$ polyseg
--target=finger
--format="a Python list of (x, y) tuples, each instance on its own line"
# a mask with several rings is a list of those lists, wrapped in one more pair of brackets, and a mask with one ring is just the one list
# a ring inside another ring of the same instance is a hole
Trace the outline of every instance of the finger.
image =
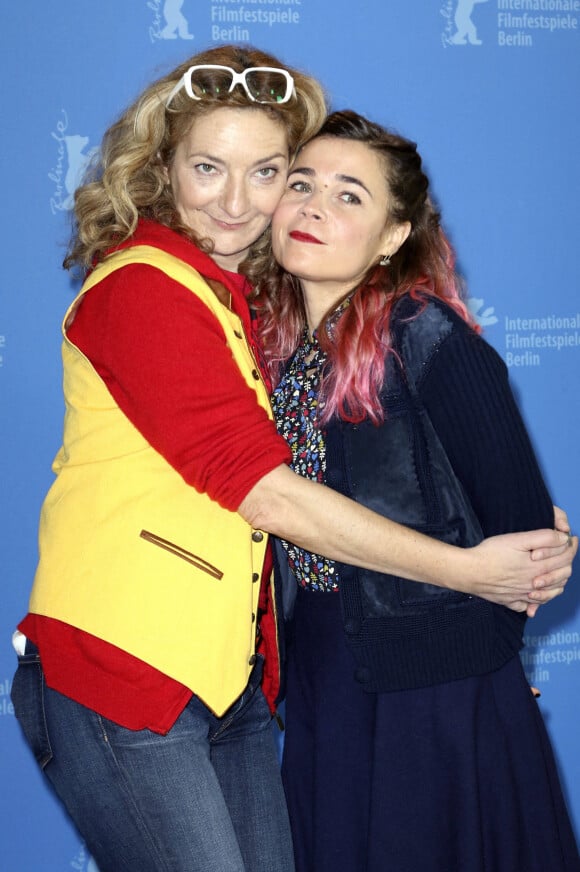
[(532, 551), (531, 556), (532, 560), (537, 561), (549, 560), (552, 558), (565, 554), (569, 558), (568, 550), (570, 547), (570, 540), (567, 535), (566, 540), (561, 544), (555, 547), (546, 547)]
[(531, 591), (528, 595), (527, 602), (540, 605), (550, 602), (550, 601), (563, 593), (566, 585), (566, 581), (558, 583), (550, 587), (547, 587), (541, 590), (537, 590)]
[(543, 591), (549, 592), (551, 590), (565, 586), (565, 585), (571, 576), (571, 568), (559, 569), (538, 577), (533, 580), (532, 587), (534, 592)]
[[(563, 543), (554, 547), (545, 547), (533, 550), (531, 554), (533, 560), (546, 560), (559, 555), (566, 555), (566, 559), (571, 561), (577, 550), (578, 546), (578, 538), (570, 533), (567, 533)], [(568, 553), (568, 549), (572, 549), (572, 554)]]
[(540, 606), (540, 603), (529, 603), (526, 608), (527, 618), (534, 618)]
[(564, 553), (558, 550), (563, 546), (564, 548), (578, 548), (578, 537), (558, 530), (553, 530), (554, 537), (551, 542), (545, 538), (541, 541), (537, 538), (534, 544), (530, 546), (532, 560), (545, 560), (550, 558), (554, 552)]
[(571, 576), (571, 567), (567, 567), (563, 569), (557, 569), (538, 577), (533, 581), (532, 585), (533, 591), (548, 591), (565, 585)]
[(570, 545), (557, 555), (545, 558), (537, 567), (542, 570), (534, 580), (533, 585), (534, 589), (548, 586), (555, 582), (569, 578), (572, 573), (572, 562), (578, 550), (578, 537), (570, 537)]
[(565, 511), (557, 506), (554, 506), (554, 512), (555, 528), (566, 533), (570, 532), (570, 527), (567, 514)]

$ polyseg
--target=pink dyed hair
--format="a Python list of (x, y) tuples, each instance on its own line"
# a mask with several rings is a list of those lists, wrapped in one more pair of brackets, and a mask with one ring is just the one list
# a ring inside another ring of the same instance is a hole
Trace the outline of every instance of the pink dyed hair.
[[(380, 393), (384, 383), (385, 357), (393, 353), (390, 328), (393, 307), (404, 294), (433, 296), (446, 302), (475, 330), (479, 330), (461, 298), (461, 284), (455, 270), (453, 251), (440, 225), (440, 217), (429, 197), (429, 183), (415, 144), (350, 111), (331, 113), (316, 137), (348, 139), (364, 143), (382, 157), (392, 202), (387, 219), (395, 223), (410, 222), (412, 228), (407, 240), (392, 258), (389, 266), (374, 266), (353, 293), (350, 304), (330, 332), (328, 326), (329, 312), (318, 327), (318, 339), (327, 356), (319, 399), (322, 424), (335, 415), (349, 422), (357, 423), (367, 418), (378, 424), (383, 418)], [(259, 332), (274, 385), (278, 381), (284, 364), (297, 347), (306, 323), (306, 315), (299, 281), (285, 271), (271, 258), (262, 271), (258, 284), (255, 304), (259, 314)]]

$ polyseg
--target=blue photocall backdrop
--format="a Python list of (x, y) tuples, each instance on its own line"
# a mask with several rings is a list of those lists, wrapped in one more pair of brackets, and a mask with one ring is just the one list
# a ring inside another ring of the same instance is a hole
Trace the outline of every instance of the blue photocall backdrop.
[[(48, 791), (20, 735), (8, 695), (16, 660), (9, 641), (16, 622), (24, 615), (37, 556), (36, 535), (40, 504), (53, 476), (49, 468), (60, 443), (62, 414), (59, 325), (74, 290), (60, 264), (68, 236), (72, 192), (105, 129), (146, 84), (198, 50), (220, 42), (252, 42), (322, 79), (334, 108), (353, 107), (417, 140), (469, 287), (470, 304), (484, 326), (486, 337), (503, 355), (555, 501), (567, 509), (573, 525), (580, 526), (578, 475), (580, 304), (577, 260), (580, 181), (580, 0), (188, 0), (58, 0), (54, 3), (11, 3), (5, 10), (1, 37), (4, 213), (0, 289), (0, 379), (2, 422), (2, 607), (0, 611), (0, 867), (21, 872), (97, 871), (94, 863)], [(565, 595), (529, 622), (523, 659), (530, 682), (542, 690), (541, 706), (554, 744), (575, 826), (580, 827), (580, 771), (577, 741), (580, 710), (580, 580), (571, 580)]]

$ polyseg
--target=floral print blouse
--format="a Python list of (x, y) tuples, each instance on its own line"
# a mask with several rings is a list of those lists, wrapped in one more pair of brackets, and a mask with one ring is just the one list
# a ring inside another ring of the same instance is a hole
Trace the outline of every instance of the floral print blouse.
[[(293, 357), (289, 362), (282, 378), (272, 395), (272, 406), (278, 431), (287, 441), (292, 451), (293, 459), (291, 465), (295, 472), (316, 482), (325, 483), (326, 453), (324, 430), (317, 425), (318, 399), (321, 376), (326, 357), (319, 344), (315, 331), (312, 337), (307, 326)], [(282, 544), (287, 553), (289, 565), (300, 586), (315, 591), (325, 592), (338, 590), (338, 580), (335, 562), (282, 540)]]

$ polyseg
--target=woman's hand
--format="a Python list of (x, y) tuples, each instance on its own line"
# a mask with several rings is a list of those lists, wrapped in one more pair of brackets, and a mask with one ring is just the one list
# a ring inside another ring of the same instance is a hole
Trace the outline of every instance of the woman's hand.
[(560, 530), (539, 530), (528, 532), (507, 534), (486, 539), (480, 545), (468, 550), (476, 562), (481, 561), (477, 576), (472, 574), (467, 592), (518, 611), (526, 611), (529, 617), (533, 617), (540, 605), (548, 602), (562, 593), (572, 572), (572, 561), (578, 549), (578, 539)]

